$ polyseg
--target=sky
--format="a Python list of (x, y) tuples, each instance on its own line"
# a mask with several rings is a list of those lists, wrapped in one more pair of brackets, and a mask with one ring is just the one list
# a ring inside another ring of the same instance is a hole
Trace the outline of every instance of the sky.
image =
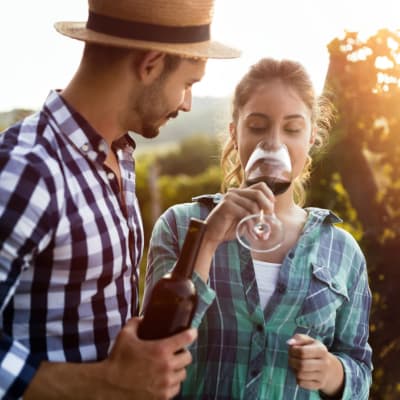
[[(366, 37), (373, 34), (380, 28), (400, 29), (400, 13), (399, 0), (216, 0), (212, 30), (213, 38), (242, 49), (242, 56), (235, 60), (209, 60), (207, 67), (207, 72), (202, 81), (193, 87), (193, 96), (230, 96), (236, 84), (251, 65), (262, 57), (289, 58), (299, 61), (306, 67), (318, 92), (322, 89), (329, 61), (326, 45), (336, 37), (342, 37), (345, 30), (362, 32)], [(83, 46), (82, 42), (59, 35), (52, 26), (54, 22), (64, 20), (85, 21), (87, 17), (87, 0), (0, 0), (0, 112), (20, 108), (37, 109), (41, 107), (50, 89), (63, 88), (68, 82), (78, 66)]]

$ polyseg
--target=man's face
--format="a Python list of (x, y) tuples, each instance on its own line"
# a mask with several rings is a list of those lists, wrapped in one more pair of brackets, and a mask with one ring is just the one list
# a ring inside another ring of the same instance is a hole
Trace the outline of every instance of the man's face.
[(163, 74), (153, 83), (146, 88), (136, 106), (137, 113), (141, 116), (142, 128), (139, 132), (143, 137), (150, 138), (156, 137), (159, 133), (160, 127), (167, 123), (170, 118), (174, 118), (178, 116), (179, 111), (183, 111), (187, 112), (191, 110), (192, 96), (192, 88), (193, 84), (201, 80), (205, 72), (206, 60), (195, 60), (182, 59), (177, 67), (170, 73)]

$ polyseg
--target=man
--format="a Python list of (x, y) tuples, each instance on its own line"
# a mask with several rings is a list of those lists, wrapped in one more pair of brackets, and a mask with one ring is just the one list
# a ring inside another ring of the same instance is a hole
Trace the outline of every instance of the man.
[(59, 22), (55, 27), (60, 33), (86, 42), (82, 59), (76, 74), (64, 90), (51, 92), (41, 111), (8, 129), (0, 137), (0, 391), (2, 398), (46, 399), (51, 398), (168, 399), (178, 393), (181, 381), (185, 378), (185, 367), (192, 361), (189, 351), (177, 352), (194, 341), (197, 331), (188, 330), (169, 338), (157, 341), (142, 341), (137, 337), (138, 317), (138, 268), (143, 246), (142, 224), (135, 194), (134, 143), (127, 131), (133, 131), (146, 137), (156, 137), (161, 126), (181, 111), (189, 111), (191, 107), (191, 86), (202, 78), (207, 58), (230, 58), (238, 56), (238, 51), (210, 40), (209, 33), (213, 0), (119, 0), (89, 0), (89, 15), (87, 23)]

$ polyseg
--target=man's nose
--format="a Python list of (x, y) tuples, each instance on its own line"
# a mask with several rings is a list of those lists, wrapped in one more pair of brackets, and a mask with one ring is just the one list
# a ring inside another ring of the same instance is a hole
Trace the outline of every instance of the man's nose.
[(191, 110), (192, 102), (192, 94), (191, 89), (187, 89), (185, 92), (184, 99), (181, 105), (180, 109), (185, 112), (189, 112)]

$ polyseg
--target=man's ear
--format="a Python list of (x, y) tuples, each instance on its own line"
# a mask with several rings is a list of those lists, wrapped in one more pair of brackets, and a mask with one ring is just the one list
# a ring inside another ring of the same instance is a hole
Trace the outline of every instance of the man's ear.
[(164, 60), (166, 53), (161, 52), (157, 51), (146, 51), (138, 62), (137, 65), (138, 76), (142, 83), (147, 84), (154, 82), (161, 74), (163, 70), (164, 66)]

